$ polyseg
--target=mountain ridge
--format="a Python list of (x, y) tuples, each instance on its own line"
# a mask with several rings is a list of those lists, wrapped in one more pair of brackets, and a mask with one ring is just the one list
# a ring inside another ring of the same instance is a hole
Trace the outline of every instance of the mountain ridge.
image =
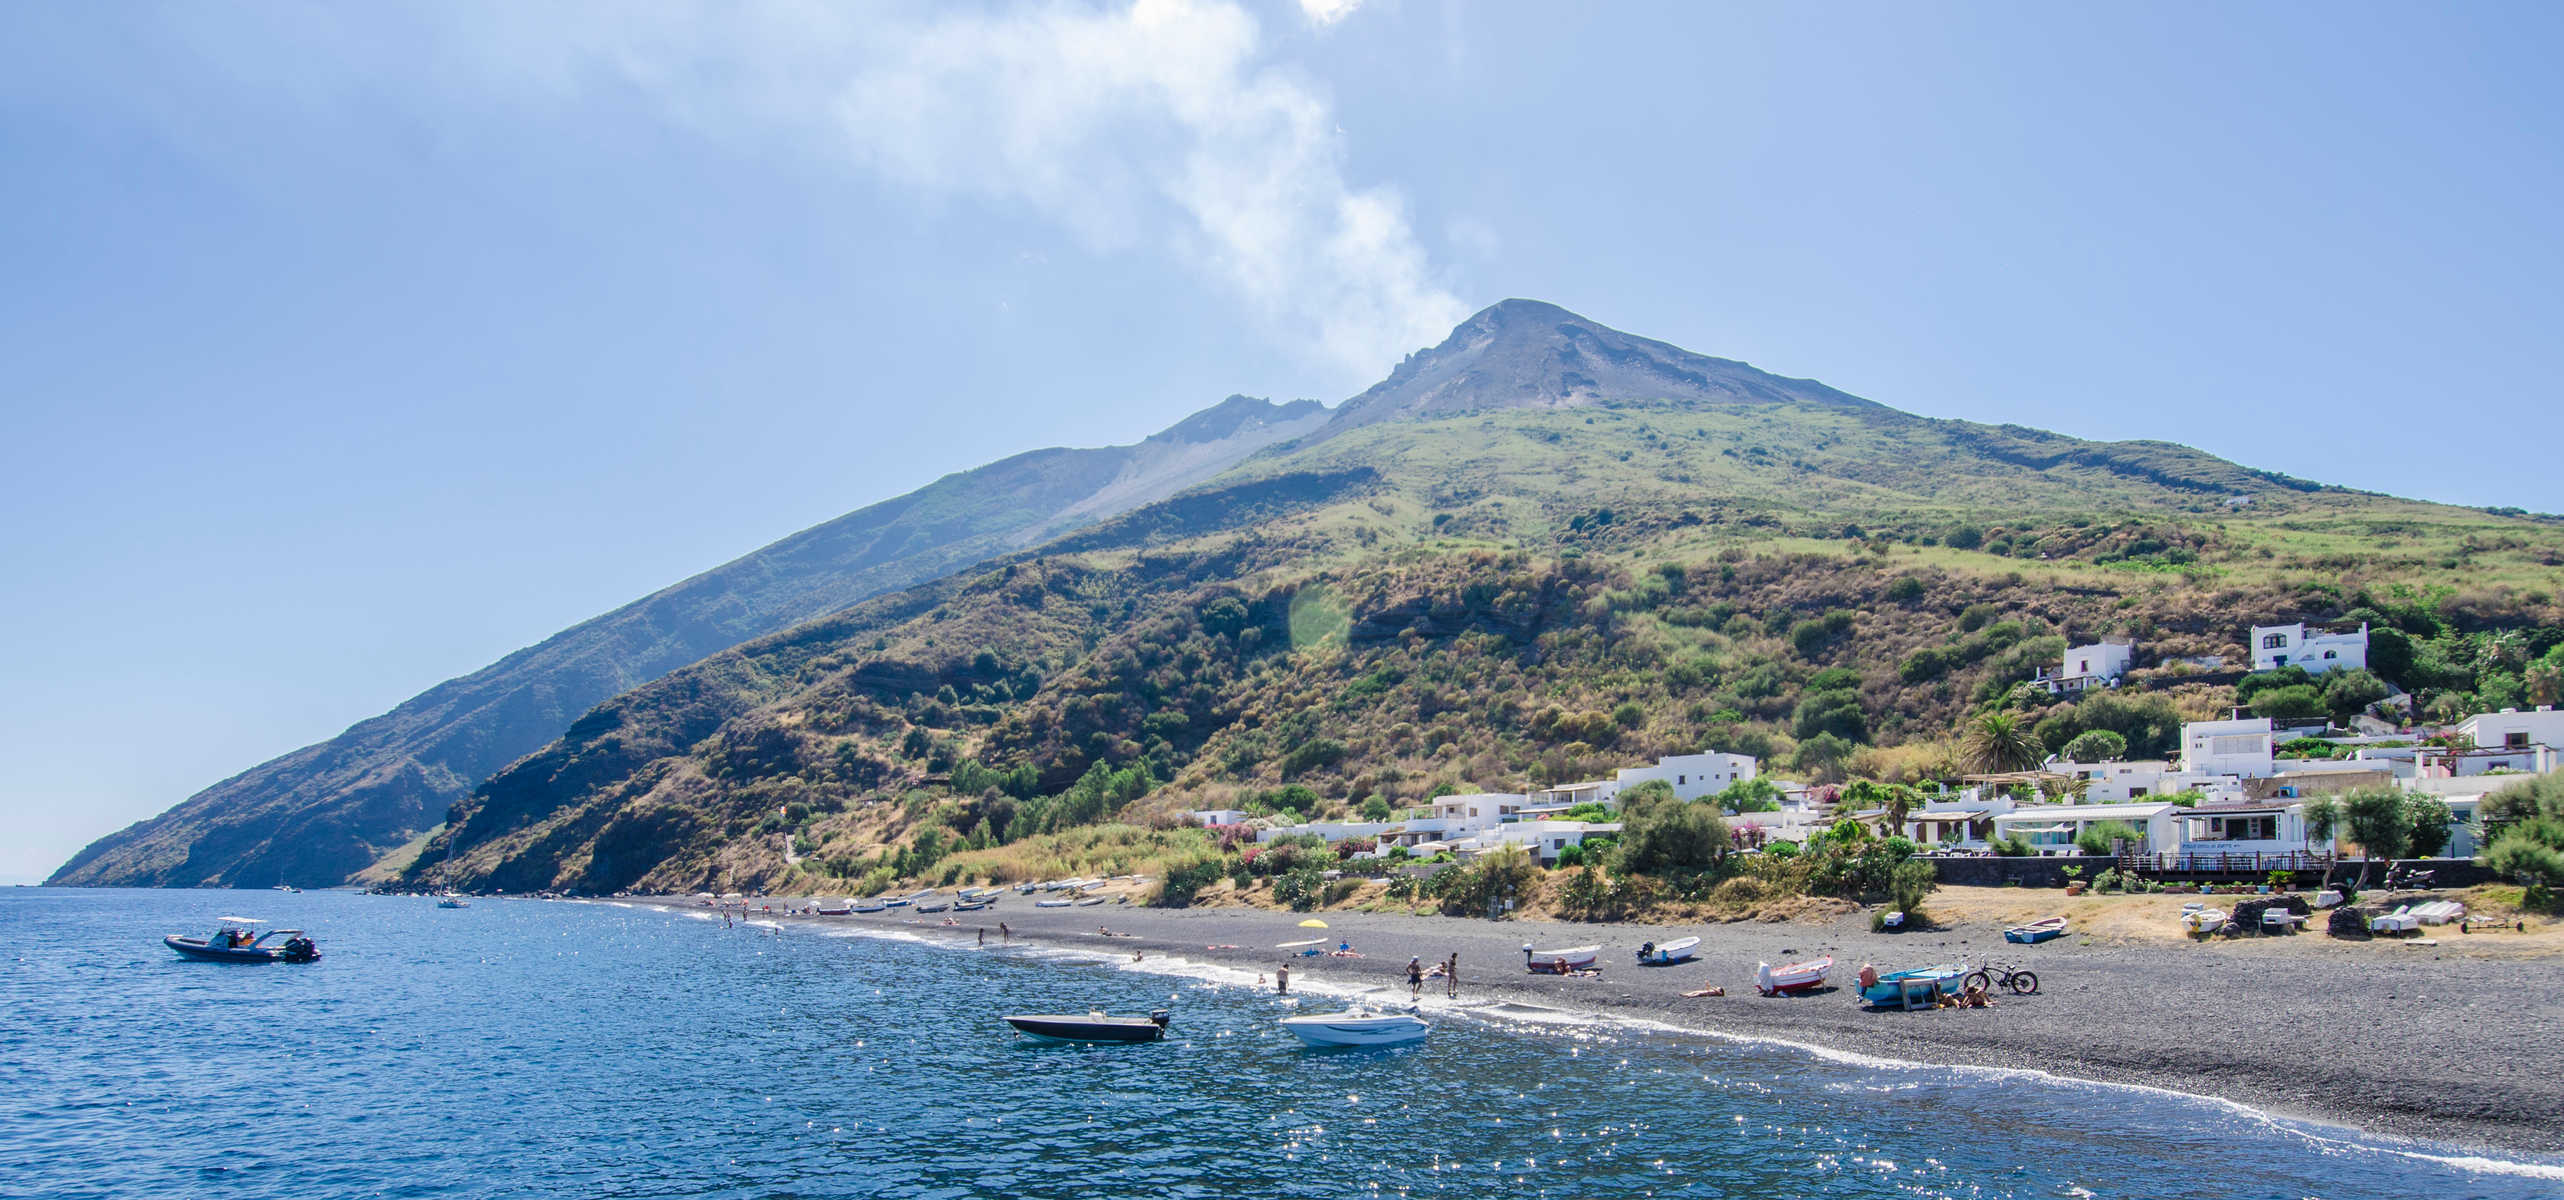
[(54, 873), (49, 884), (96, 886), (333, 886), (442, 821), (446, 807), (491, 773), (558, 736), (574, 718), (605, 699), (732, 645), (1119, 513), (1197, 483), (1269, 444), (1315, 430), (1326, 412), (1310, 400), (1280, 404), (1232, 396), (1136, 444), (1090, 449), (1046, 448), (1013, 455), (815, 525), (522, 648), (477, 671), (447, 680), (325, 741), (290, 752), (224, 779), (165, 811), (93, 841)]

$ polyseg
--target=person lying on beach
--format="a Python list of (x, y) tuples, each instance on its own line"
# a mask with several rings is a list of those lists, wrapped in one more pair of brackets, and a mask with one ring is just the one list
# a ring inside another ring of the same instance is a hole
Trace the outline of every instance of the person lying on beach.
[(1706, 985), (1702, 989), (1681, 993), (1684, 998), (1721, 997), (1726, 995), (1722, 986), (1714, 985)]
[(1959, 1002), (1959, 1007), (1974, 1008), (1989, 1008), (1995, 1004), (1985, 987), (1971, 982), (1965, 988)]
[(1865, 962), (1860, 968), (1857, 977), (1857, 981), (1860, 988), (1865, 991), (1878, 984), (1880, 976), (1874, 965)]

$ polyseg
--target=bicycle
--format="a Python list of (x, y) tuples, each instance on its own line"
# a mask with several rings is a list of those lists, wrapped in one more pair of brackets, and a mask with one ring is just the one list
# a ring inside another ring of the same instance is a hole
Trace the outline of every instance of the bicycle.
[(1962, 979), (1963, 986), (1970, 986), (1990, 992), (1994, 986), (2000, 985), (2017, 996), (2034, 995), (2039, 987), (2036, 975), (2028, 970), (2014, 968), (2006, 964), (1990, 961)]

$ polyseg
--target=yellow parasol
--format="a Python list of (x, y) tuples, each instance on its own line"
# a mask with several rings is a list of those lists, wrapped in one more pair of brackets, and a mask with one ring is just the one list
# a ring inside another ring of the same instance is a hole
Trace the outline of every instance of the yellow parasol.
[(1328, 927), (1327, 923), (1320, 919), (1312, 918), (1298, 922), (1299, 927), (1324, 929)]

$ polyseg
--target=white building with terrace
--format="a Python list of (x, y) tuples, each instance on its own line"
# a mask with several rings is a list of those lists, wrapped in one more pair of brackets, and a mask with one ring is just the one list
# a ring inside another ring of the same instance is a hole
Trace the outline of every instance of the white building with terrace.
[(2342, 669), (2364, 669), (2367, 665), (2369, 627), (2364, 623), (2355, 631), (2328, 631), (2299, 624), (2256, 626), (2251, 631), (2254, 671), (2267, 671), (2294, 664), (2315, 675)]

